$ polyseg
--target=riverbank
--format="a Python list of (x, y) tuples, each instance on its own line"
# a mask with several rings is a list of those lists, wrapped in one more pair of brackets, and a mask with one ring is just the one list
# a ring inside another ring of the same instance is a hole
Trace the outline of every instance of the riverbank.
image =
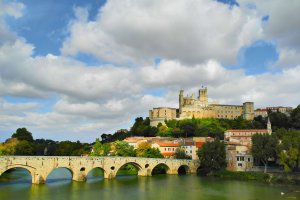
[(279, 184), (283, 184), (300, 185), (300, 174), (296, 173), (273, 173), (253, 172), (243, 172), (229, 171), (223, 170), (225, 171), (210, 172), (207, 176), (215, 177), (223, 179), (233, 180), (250, 181), (255, 181), (269, 183)]

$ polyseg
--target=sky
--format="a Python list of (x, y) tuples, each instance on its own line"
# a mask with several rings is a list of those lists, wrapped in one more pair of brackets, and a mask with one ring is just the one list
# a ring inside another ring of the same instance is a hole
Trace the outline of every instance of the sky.
[(103, 133), (113, 133), (119, 129), (131, 127), (136, 117), (147, 117), (150, 109), (160, 106), (178, 107), (178, 98), (179, 90), (184, 89), (186, 94), (196, 93), (201, 86), (207, 86), (210, 100), (216, 100), (224, 104), (241, 104), (246, 101), (253, 101), (256, 108), (271, 106), (289, 106), (296, 107), (300, 102), (300, 77), (300, 0), (235, 0), (128, 0), (124, 1), (114, 0), (63, 0), (59, 1), (43, 0), (0, 0), (0, 141), (4, 141), (12, 135), (17, 128), (26, 127), (36, 138), (92, 142)]

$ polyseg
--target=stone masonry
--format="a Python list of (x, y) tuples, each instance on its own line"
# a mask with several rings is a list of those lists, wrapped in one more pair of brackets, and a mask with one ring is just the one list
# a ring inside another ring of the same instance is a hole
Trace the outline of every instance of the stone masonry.
[(32, 177), (32, 184), (44, 184), (48, 176), (55, 168), (67, 168), (72, 174), (72, 179), (76, 181), (85, 181), (88, 173), (95, 168), (101, 168), (104, 172), (104, 178), (110, 179), (115, 178), (118, 171), (124, 164), (131, 164), (137, 168), (139, 176), (151, 176), (152, 171), (157, 165), (162, 164), (167, 167), (167, 174), (178, 174), (178, 169), (183, 166), (187, 173), (196, 173), (199, 166), (201, 162), (194, 160), (161, 159), (153, 158), (125, 157), (89, 157), (87, 156), (81, 157), (43, 156), (0, 156), (0, 175), (6, 171), (13, 168), (23, 168), (29, 171)]

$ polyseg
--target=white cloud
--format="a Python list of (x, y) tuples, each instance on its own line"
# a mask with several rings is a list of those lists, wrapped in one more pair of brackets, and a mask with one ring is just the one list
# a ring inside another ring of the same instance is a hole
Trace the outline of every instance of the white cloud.
[[(277, 6), (270, 7), (270, 24), (262, 28), (260, 17), (268, 13), (263, 10), (249, 10), (245, 6), (229, 8), (223, 4), (208, 0), (168, 1), (140, 1), (134, 0), (122, 1), (110, 0), (100, 11), (95, 21), (88, 21), (87, 10), (80, 8), (75, 9), (77, 18), (69, 25), (70, 35), (64, 43), (62, 49), (63, 55), (33, 56), (34, 46), (15, 36), (14, 41), (4, 37), (0, 45), (0, 97), (10, 96), (41, 99), (40, 103), (12, 103), (0, 99), (0, 129), (11, 133), (18, 127), (26, 127), (33, 132), (35, 138), (69, 139), (73, 140), (92, 141), (103, 132), (111, 133), (120, 128), (129, 128), (135, 117), (148, 115), (148, 110), (160, 106), (178, 107), (178, 90), (185, 89), (186, 93), (196, 92), (203, 85), (208, 87), (210, 99), (229, 104), (241, 104), (245, 101), (254, 101), (257, 107), (279, 105), (296, 106), (300, 97), (299, 91), (300, 80), (297, 76), (300, 72), (300, 66), (288, 68), (277, 74), (267, 73), (260, 75), (247, 76), (243, 70), (231, 70), (224, 67), (222, 63), (232, 63), (241, 47), (245, 46), (262, 37), (274, 39), (280, 46), (280, 62), (294, 66), (297, 61), (298, 43), (293, 43), (294, 37), (286, 38), (273, 29), (272, 15), (278, 15)], [(123, 63), (123, 66), (105, 65), (90, 66), (66, 55), (74, 55), (79, 52), (88, 53), (112, 62)], [(159, 64), (149, 64), (148, 60), (156, 57), (163, 58)], [(16, 18), (21, 16), (21, 12), (5, 10)], [(268, 9), (266, 5), (257, 0), (257, 7)], [(287, 26), (286, 29), (297, 32), (297, 28)], [(52, 107), (43, 102), (43, 98), (51, 102)], [(4, 32), (12, 34), (4, 25)], [(47, 112), (40, 110), (47, 106)], [(3, 32), (0, 25), (0, 37)], [(49, 99), (55, 95), (55, 100)], [(130, 65), (129, 61), (136, 64)], [(156, 94), (158, 90), (162, 94)]]
[(227, 5), (209, 0), (190, 0), (186, 1), (176, 0), (171, 3), (166, 0), (144, 1), (138, 0), (123, 1), (109, 0), (99, 12), (98, 18), (94, 21), (88, 21), (86, 12), (81, 9), (77, 12), (77, 19), (72, 22), (70, 26), (70, 35), (65, 41), (61, 50), (66, 55), (75, 55), (80, 52), (94, 55), (102, 59), (118, 63), (137, 62), (141, 63), (146, 62), (156, 57), (160, 57), (173, 60), (174, 59), (186, 63), (201, 63), (206, 60), (213, 59), (221, 60), (226, 63), (234, 63), (236, 59), (236, 55), (240, 48), (249, 44), (261, 37), (262, 33), (261, 20), (252, 11), (242, 10), (238, 7), (233, 7), (231, 10)]
[(270, 16), (264, 27), (264, 35), (265, 39), (273, 41), (277, 44), (279, 53), (279, 59), (275, 66), (286, 67), (292, 67), (297, 66), (300, 62), (300, 42), (299, 38), (300, 32), (300, 22), (299, 18), (300, 2), (299, 0), (292, 0), (288, 1), (278, 0), (263, 0), (265, 1), (257, 0), (239, 0), (239, 3), (244, 6), (250, 3), (256, 5), (256, 9), (260, 16)]

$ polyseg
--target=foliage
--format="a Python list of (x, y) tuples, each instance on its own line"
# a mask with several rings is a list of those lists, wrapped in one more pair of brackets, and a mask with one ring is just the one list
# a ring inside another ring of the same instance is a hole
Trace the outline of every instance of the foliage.
[(105, 156), (109, 155), (110, 149), (110, 145), (111, 144), (107, 143), (102, 144), (99, 139), (100, 138), (96, 138), (96, 141), (94, 145), (93, 146), (93, 152), (89, 155), (94, 156)]
[(172, 130), (172, 128), (168, 128), (167, 126), (163, 125), (159, 126), (158, 127), (158, 131), (157, 135), (163, 137), (171, 137), (173, 135)]
[(4, 143), (0, 143), (0, 155), (14, 155), (15, 153), (15, 148), (19, 142), (17, 138), (13, 138), (6, 140), (6, 142)]
[(205, 143), (197, 152), (201, 165), (201, 172), (206, 174), (210, 172), (225, 169), (226, 165), (226, 155), (225, 146), (223, 142), (221, 142), (217, 139), (216, 141), (210, 142)]
[(192, 159), (191, 156), (187, 155), (184, 149), (179, 148), (177, 149), (176, 149), (174, 157), (176, 159)]
[(265, 167), (264, 172), (266, 172), (267, 171), (268, 161), (271, 158), (275, 158), (276, 156), (276, 147), (278, 142), (277, 138), (273, 135), (265, 134), (254, 134), (252, 137), (252, 147), (251, 152), (255, 160), (256, 159), (258, 161), (263, 163)]
[(33, 140), (32, 133), (26, 130), (28, 129), (24, 128), (19, 128), (15, 131), (17, 132), (13, 134), (12, 137), (12, 138), (16, 138), (20, 141), (25, 140), (29, 142), (33, 142)]
[(281, 144), (278, 145), (279, 157), (279, 163), (284, 166), (284, 170), (287, 172), (293, 171), (297, 171), (299, 169), (300, 165), (300, 131), (294, 131), (296, 130), (289, 131), (279, 130), (281, 131), (276, 131), (277, 134), (281, 136)]
[(117, 156), (121, 156), (134, 157), (136, 156), (136, 153), (133, 147), (128, 144), (127, 142), (123, 141), (116, 141), (111, 145), (113, 146), (112, 151), (113, 149), (113, 155)]
[(119, 140), (123, 140), (131, 135), (131, 133), (127, 131), (129, 130), (123, 129), (117, 131), (113, 134), (107, 134), (103, 133), (101, 136), (101, 142), (104, 143), (113, 142)]
[(18, 142), (15, 148), (15, 155), (34, 155), (34, 148), (33, 143), (30, 142), (26, 140), (22, 140)]
[(163, 158), (163, 156), (161, 154), (159, 149), (155, 148), (151, 148), (151, 145), (147, 142), (142, 142), (138, 144), (136, 151), (136, 156), (139, 157), (156, 158)]
[(130, 131), (133, 136), (142, 136), (151, 137), (156, 135), (157, 133), (157, 128), (155, 127), (150, 126), (150, 121), (149, 117), (148, 117), (144, 119), (141, 117), (139, 117), (135, 119), (135, 122), (132, 127)]
[(291, 123), (293, 128), (299, 130), (300, 130), (300, 105), (299, 105), (292, 111), (291, 116)]

